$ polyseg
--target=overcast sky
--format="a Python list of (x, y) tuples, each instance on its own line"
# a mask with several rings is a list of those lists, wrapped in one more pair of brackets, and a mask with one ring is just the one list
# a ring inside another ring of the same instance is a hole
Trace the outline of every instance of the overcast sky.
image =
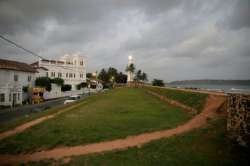
[[(14, 41), (48, 59), (56, 59), (65, 54), (69, 54), (79, 52), (87, 57), (87, 72), (91, 72), (112, 66), (124, 72), (128, 57), (131, 53), (134, 56), (137, 69), (141, 69), (149, 75), (150, 79), (155, 78), (163, 79), (166, 81), (190, 79), (202, 79), (206, 78), (215, 79), (250, 79), (250, 0), (162, 0), (0, 0), (0, 34)], [(27, 62), (32, 62), (37, 60), (25, 52), (14, 47), (0, 39), (0, 58), (16, 60)]]

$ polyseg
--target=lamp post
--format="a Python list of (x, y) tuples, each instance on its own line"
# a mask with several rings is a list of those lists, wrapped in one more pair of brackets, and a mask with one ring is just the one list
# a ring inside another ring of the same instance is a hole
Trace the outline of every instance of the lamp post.
[(90, 83), (88, 86), (88, 94), (90, 97)]

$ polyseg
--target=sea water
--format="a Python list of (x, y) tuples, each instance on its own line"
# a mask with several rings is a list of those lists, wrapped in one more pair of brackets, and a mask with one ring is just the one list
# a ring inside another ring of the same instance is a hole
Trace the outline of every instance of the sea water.
[(250, 94), (250, 83), (249, 85), (243, 84), (244, 85), (240, 84), (220, 83), (183, 83), (177, 84), (179, 83), (174, 83), (172, 84), (166, 84), (166, 86), (178, 88), (186, 88), (203, 89), (211, 91), (221, 91), (229, 93), (245, 93)]

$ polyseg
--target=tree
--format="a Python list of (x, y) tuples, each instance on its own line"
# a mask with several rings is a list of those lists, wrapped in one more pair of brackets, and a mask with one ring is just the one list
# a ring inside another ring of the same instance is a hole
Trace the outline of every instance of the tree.
[(133, 78), (137, 81), (143, 80), (142, 79), (142, 74), (141, 70), (138, 70), (136, 73), (135, 78)]
[(155, 86), (164, 86), (164, 84), (163, 80), (155, 79), (152, 81), (152, 85)]
[(147, 74), (143, 72), (141, 77), (142, 81), (147, 82), (148, 81)]
[(110, 82), (109, 81), (109, 76), (106, 70), (104, 69), (102, 69), (98, 75), (98, 79), (102, 80), (104, 83)]
[(37, 78), (36, 78), (35, 82), (35, 86), (44, 87), (47, 91), (51, 91), (51, 80), (47, 77), (39, 77)]
[(92, 75), (92, 73), (88, 73), (87, 72), (86, 77), (90, 79), (90, 78), (94, 77)]
[(118, 73), (117, 69), (113, 68), (114, 67), (109, 67), (108, 70), (107, 74), (108, 74), (109, 81), (113, 80), (112, 81), (112, 82), (115, 81), (116, 81), (116, 76), (117, 78)]
[(136, 73), (135, 78), (136, 81), (144, 81), (142, 82), (149, 80), (147, 78), (147, 74), (146, 73), (141, 71), (142, 70), (138, 70)]
[(126, 72), (129, 72), (134, 73), (135, 69), (135, 65), (132, 63), (126, 67)]
[(122, 73), (121, 71), (120, 74), (119, 72), (116, 78), (116, 83), (126, 83), (127, 81), (127, 75)]
[(80, 83), (76, 85), (77, 90), (81, 90), (79, 89), (83, 88), (87, 87), (87, 83), (85, 82), (81, 82), (83, 83)]
[(64, 80), (61, 78), (53, 78), (55, 79), (51, 79), (51, 83), (54, 83), (58, 85), (59, 86), (63, 86), (64, 84)]

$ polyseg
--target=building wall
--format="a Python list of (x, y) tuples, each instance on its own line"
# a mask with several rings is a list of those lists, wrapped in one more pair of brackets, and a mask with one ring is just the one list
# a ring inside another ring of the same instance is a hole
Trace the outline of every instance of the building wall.
[(227, 105), (228, 116), (227, 127), (228, 133), (232, 140), (239, 143), (241, 145), (250, 147), (250, 95), (234, 94), (229, 94), (228, 97), (228, 107)]
[[(14, 97), (15, 99), (15, 104), (22, 104), (23, 97), (22, 90), (23, 86), (33, 86), (34, 84), (35, 77), (35, 73), (34, 73), (19, 71), (10, 70), (0, 69), (0, 105), (7, 106), (9, 106), (13, 104)], [(1, 101), (1, 95), (4, 95), (4, 101)], [(14, 80), (14, 76), (16, 75), (17, 77), (17, 81)]]
[(38, 77), (46, 77), (47, 75), (46, 71), (47, 73), (47, 71), (43, 69), (37, 69), (36, 68), (37, 72), (35, 75), (36, 79)]
[(85, 57), (78, 55), (65, 55), (59, 60), (61, 61), (46, 61), (40, 60), (39, 63), (39, 67), (44, 67), (49, 70), (47, 71), (39, 71), (42, 73), (39, 75), (46, 75), (51, 78), (56, 78), (58, 77), (63, 79), (64, 80), (64, 84), (68, 84), (72, 85), (72, 89), (74, 90), (76, 89), (76, 85), (83, 82), (86, 82), (86, 61)]

